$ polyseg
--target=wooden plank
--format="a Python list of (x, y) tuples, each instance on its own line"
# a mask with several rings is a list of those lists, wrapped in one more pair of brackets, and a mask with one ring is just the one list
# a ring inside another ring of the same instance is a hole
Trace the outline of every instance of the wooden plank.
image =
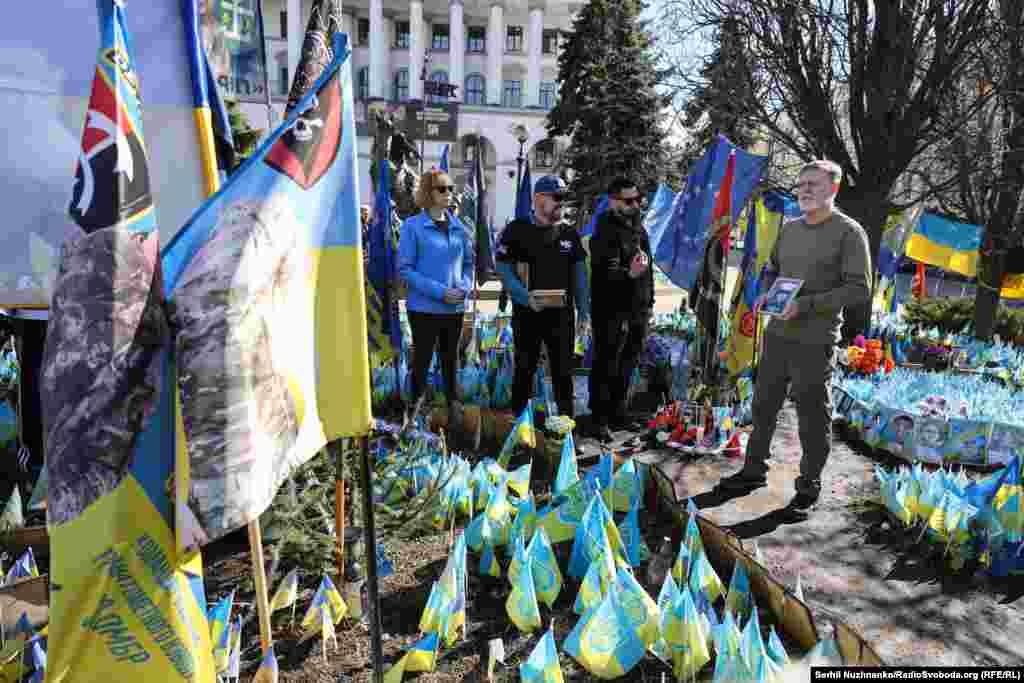
[(22, 614), (26, 614), (31, 624), (37, 629), (48, 623), (49, 580), (47, 575), (17, 581), (10, 585), (0, 587), (0, 619), (4, 632), (9, 634)]

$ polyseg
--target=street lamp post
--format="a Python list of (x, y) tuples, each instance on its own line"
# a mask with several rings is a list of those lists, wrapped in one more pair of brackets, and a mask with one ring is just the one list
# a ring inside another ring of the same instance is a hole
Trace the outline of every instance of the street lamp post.
[(529, 134), (525, 126), (518, 124), (513, 127), (513, 131), (519, 144), (519, 151), (516, 159), (517, 163), (516, 195), (517, 199), (521, 182), (523, 165), (525, 161), (524, 148), (529, 138)]

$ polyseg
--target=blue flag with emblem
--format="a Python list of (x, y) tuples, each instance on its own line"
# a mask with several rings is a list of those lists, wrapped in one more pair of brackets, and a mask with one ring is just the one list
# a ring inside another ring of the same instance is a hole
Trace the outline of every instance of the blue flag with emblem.
[(532, 216), (532, 183), (529, 160), (527, 159), (525, 163), (523, 173), (517, 191), (515, 211), (515, 218), (520, 220), (530, 221)]

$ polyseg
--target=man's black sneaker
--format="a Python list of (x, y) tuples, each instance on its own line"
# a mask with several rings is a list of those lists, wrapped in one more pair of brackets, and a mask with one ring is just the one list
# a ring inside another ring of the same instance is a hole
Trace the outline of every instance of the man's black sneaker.
[(786, 508), (786, 516), (793, 521), (805, 521), (813, 511), (818, 501), (818, 496), (807, 493), (798, 492)]
[(736, 492), (737, 491), (746, 492), (753, 491), (767, 485), (765, 476), (758, 477), (749, 475), (741, 471), (733, 475), (720, 480), (718, 487), (724, 490)]

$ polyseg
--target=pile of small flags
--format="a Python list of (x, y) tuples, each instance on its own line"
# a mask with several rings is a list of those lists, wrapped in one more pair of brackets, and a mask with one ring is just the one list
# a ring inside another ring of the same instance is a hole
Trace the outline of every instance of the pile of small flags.
[[(44, 683), (47, 658), (47, 627), (37, 632), (29, 620), (27, 614), (23, 613), (12, 630), (4, 635), (4, 639), (0, 645), (0, 680), (21, 681), (29, 673), (28, 683)], [(26, 660), (30, 666), (26, 666)]]
[(921, 529), (919, 538), (925, 536), (944, 547), (944, 554), (950, 558), (950, 566), (957, 571), (974, 557), (993, 577), (1024, 573), (1024, 487), (1024, 459), (1015, 455), (1008, 465), (978, 480), (970, 481), (962, 468), (957, 475), (940, 467), (933, 472), (926, 471), (920, 463), (888, 471), (876, 465), (875, 476), (879, 483), (883, 505), (895, 518), (908, 527)]

